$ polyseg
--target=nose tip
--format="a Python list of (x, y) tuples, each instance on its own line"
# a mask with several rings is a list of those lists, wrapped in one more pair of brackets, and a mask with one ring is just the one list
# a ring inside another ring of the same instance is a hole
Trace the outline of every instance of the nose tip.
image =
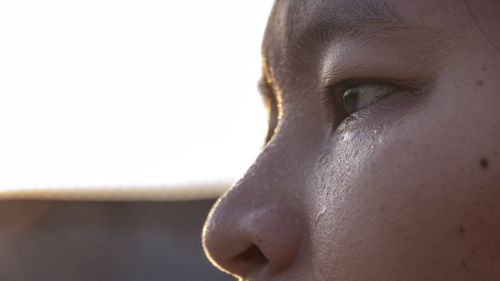
[(226, 196), (221, 199), (213, 209), (204, 228), (203, 239), (205, 252), (211, 261), (221, 270), (241, 278), (261, 274), (268, 276), (278, 274), (292, 265), (297, 255), (300, 245), (301, 236), (300, 229), (300, 220), (296, 210), (283, 202), (252, 202), (251, 198), (246, 198), (247, 205), (234, 197), (230, 191)]

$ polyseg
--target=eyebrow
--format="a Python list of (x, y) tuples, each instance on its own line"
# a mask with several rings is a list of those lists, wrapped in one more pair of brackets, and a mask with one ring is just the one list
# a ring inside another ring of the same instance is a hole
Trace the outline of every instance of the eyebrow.
[[(388, 27), (407, 27), (394, 6), (384, 1), (370, 0), (344, 0), (336, 3), (336, 5), (324, 4), (317, 7), (312, 13), (315, 16), (310, 16), (311, 20), (306, 23), (295, 20), (287, 19), (292, 23), (287, 23), (287, 35), (290, 51), (295, 52), (316, 50), (325, 44), (344, 39), (353, 39), (362, 37), (360, 32), (369, 27), (386, 25)], [(289, 10), (298, 9), (297, 5), (290, 5)], [(322, 3), (327, 3), (327, 0)]]

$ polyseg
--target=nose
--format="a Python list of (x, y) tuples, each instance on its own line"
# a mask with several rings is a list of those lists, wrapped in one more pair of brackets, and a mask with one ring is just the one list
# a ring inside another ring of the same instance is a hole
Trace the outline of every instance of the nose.
[(295, 261), (300, 247), (301, 237), (301, 226), (302, 222), (298, 208), (298, 204), (294, 203), (286, 193), (286, 189), (276, 186), (264, 187), (266, 178), (253, 175), (255, 173), (246, 173), (253, 176), (244, 178), (221, 198), (212, 210), (204, 227), (203, 236), (204, 249), (210, 260), (221, 270), (241, 278), (245, 278), (256, 275), (270, 277), (287, 270)]

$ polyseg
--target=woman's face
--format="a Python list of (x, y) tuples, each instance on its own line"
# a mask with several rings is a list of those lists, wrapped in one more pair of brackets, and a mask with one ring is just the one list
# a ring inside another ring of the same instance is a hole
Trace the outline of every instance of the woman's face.
[(263, 46), (264, 77), (262, 89), (276, 127), (261, 154), (243, 178), (222, 197), (212, 211), (204, 230), (204, 246), (211, 260), (222, 269), (246, 280), (335, 280), (348, 281), (385, 280), (500, 280), (500, 2), (489, 0), (370, 1), (366, 0), (277, 0), (270, 18)]

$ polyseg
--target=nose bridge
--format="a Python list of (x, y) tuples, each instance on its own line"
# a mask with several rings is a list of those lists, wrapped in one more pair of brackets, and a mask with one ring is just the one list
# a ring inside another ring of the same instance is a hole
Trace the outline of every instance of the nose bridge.
[(235, 193), (240, 192), (247, 196), (252, 196), (257, 204), (260, 201), (284, 201), (290, 195), (290, 191), (296, 187), (297, 179), (293, 177), (299, 172), (294, 170), (294, 166), (291, 161), (296, 160), (290, 157), (290, 152), (275, 146), (270, 146), (262, 153), (240, 181), (234, 186)]
[(293, 263), (300, 245), (302, 224), (300, 208), (292, 186), (294, 172), (291, 169), (285, 158), (276, 147), (272, 147), (263, 152), (241, 180), (234, 185), (217, 203), (212, 210), (206, 223), (203, 236), (205, 250), (209, 258), (221, 269), (241, 277), (250, 275), (254, 272), (266, 269), (270, 274), (282, 271)]

